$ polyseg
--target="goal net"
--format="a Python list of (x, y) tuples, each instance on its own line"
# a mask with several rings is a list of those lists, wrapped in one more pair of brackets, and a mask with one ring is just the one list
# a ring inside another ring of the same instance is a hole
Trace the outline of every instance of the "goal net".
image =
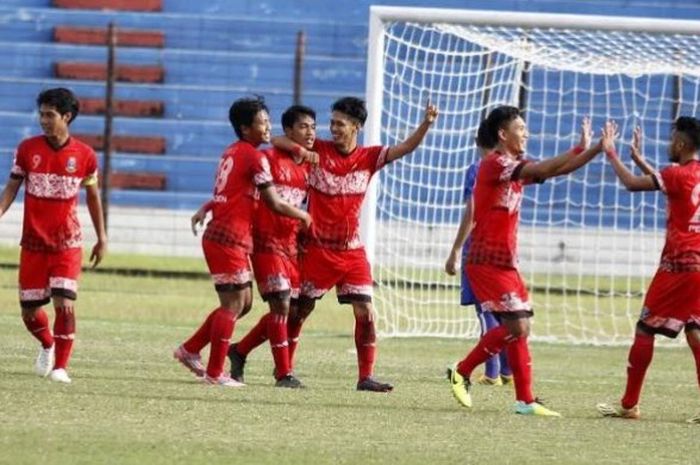
[[(618, 151), (629, 165), (628, 146), (634, 127), (641, 126), (644, 136), (643, 154), (658, 168), (668, 164), (666, 153), (672, 122), (678, 115), (698, 115), (700, 92), (700, 22), (603, 17), (381, 7), (371, 7), (367, 95), (370, 118), (366, 127), (365, 143), (392, 145), (401, 141), (420, 123), (428, 99), (437, 105), (441, 114), (418, 151), (383, 170), (365, 207), (363, 228), (377, 284), (376, 301), (378, 328), (384, 336), (478, 336), (479, 326), (473, 308), (459, 306), (459, 278), (446, 275), (443, 269), (465, 205), (462, 196), (465, 171), (477, 156), (474, 138), (479, 122), (496, 106), (506, 104), (521, 107), (529, 127), (528, 158), (543, 159), (560, 153), (577, 144), (582, 117), (590, 115), (597, 137), (605, 119), (617, 121), (621, 134)], [(520, 268), (529, 287), (536, 315), (533, 321), (533, 338), (552, 341), (611, 344), (629, 341), (642, 304), (643, 295), (658, 262), (665, 234), (665, 198), (659, 193), (627, 193), (602, 156), (569, 176), (550, 179), (545, 184), (526, 187), (521, 213), (519, 241)]]

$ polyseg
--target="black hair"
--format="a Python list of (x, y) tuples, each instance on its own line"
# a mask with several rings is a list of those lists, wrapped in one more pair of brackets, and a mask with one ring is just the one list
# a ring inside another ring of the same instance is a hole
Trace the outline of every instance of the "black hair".
[(673, 124), (673, 128), (679, 133), (682, 133), (690, 144), (692, 144), (694, 149), (696, 150), (700, 149), (700, 121), (696, 118), (688, 116), (679, 116)]
[(314, 110), (306, 106), (302, 105), (292, 105), (282, 114), (281, 121), (283, 129), (291, 129), (301, 116), (307, 116), (311, 117), (315, 122), (316, 118), (316, 114)]
[(251, 126), (256, 115), (263, 110), (269, 113), (268, 108), (265, 103), (263, 97), (259, 96), (253, 97), (255, 98), (247, 97), (238, 99), (233, 102), (229, 110), (229, 121), (239, 139), (243, 139), (242, 126)]
[(489, 113), (486, 120), (486, 127), (484, 131), (486, 136), (486, 140), (491, 142), (495, 147), (499, 140), (499, 131), (507, 126), (512, 121), (521, 116), (520, 110), (516, 107), (503, 105), (496, 108)]
[(344, 97), (332, 103), (331, 111), (336, 111), (344, 114), (356, 120), (363, 126), (367, 118), (367, 112), (364, 100), (356, 97)]
[(54, 107), (61, 116), (71, 112), (71, 117), (67, 124), (69, 124), (78, 116), (80, 105), (78, 100), (72, 91), (66, 88), (53, 88), (42, 91), (38, 96), (36, 101), (37, 107), (44, 105)]
[(496, 144), (489, 134), (487, 120), (485, 119), (481, 121), (481, 122), (478, 128), (475, 141), (478, 148), (489, 150), (494, 148)]

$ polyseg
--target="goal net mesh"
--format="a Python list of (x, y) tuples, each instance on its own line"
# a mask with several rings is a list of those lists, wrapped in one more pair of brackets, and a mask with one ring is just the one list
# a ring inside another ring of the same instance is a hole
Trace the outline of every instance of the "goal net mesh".
[[(649, 162), (660, 168), (668, 164), (666, 152), (672, 122), (678, 114), (696, 115), (700, 98), (700, 36), (577, 29), (481, 26), (462, 24), (427, 24), (419, 22), (384, 22), (381, 118), (381, 143), (391, 145), (401, 142), (421, 120), (428, 99), (437, 105), (441, 114), (418, 151), (381, 171), (377, 200), (374, 264), (378, 329), (384, 336), (424, 336), (477, 337), (480, 328), (473, 307), (459, 306), (459, 278), (446, 275), (443, 269), (464, 208), (463, 189), (465, 172), (478, 155), (474, 140), (478, 124), (493, 107), (505, 104), (521, 107), (530, 130), (527, 158), (544, 159), (565, 151), (577, 143), (583, 116), (591, 117), (597, 138), (604, 121), (611, 118), (619, 124), (621, 136), (618, 150), (625, 162), (630, 164), (628, 146), (634, 127), (641, 126), (644, 136), (643, 152)], [(535, 312), (532, 335), (539, 340), (610, 344), (628, 341), (641, 308), (644, 291), (655, 270), (664, 241), (665, 223), (665, 199), (661, 193), (626, 193), (602, 155), (573, 174), (525, 188), (519, 231), (520, 269), (529, 288)]]

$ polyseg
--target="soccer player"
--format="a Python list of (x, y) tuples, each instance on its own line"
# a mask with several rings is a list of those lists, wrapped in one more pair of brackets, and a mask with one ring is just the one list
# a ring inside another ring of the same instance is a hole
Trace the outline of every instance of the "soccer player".
[[(22, 318), (27, 329), (41, 344), (35, 367), (36, 374), (56, 382), (70, 383), (71, 379), (66, 371), (73, 347), (75, 332), (75, 305), (82, 258), (82, 234), (77, 214), (77, 205), (80, 187), (85, 186), (87, 205), (97, 238), (90, 257), (93, 269), (101, 262), (106, 252), (107, 241), (97, 180), (98, 165), (95, 153), (89, 146), (70, 136), (69, 126), (79, 113), (79, 101), (69, 89), (53, 88), (40, 93), (36, 101), (43, 134), (23, 140), (18, 146), (8, 182), (0, 199), (0, 217), (5, 213), (15, 199), (22, 182), (26, 180), (24, 214), (19, 271), (19, 293)], [(52, 300), (55, 312), (53, 335), (49, 327), (48, 316), (42, 307)]]
[[(667, 196), (667, 226), (666, 239), (659, 267), (648, 289), (628, 357), (626, 388), (619, 407), (606, 404), (598, 404), (597, 409), (603, 416), (630, 419), (640, 419), (639, 402), (645, 374), (652, 360), (656, 333), (675, 339), (683, 328), (687, 342), (694, 356), (698, 380), (700, 384), (700, 136), (700, 119), (681, 115), (674, 123), (668, 150), (670, 160), (673, 164), (657, 172), (647, 165), (643, 175), (636, 176), (621, 162), (612, 144), (605, 148), (606, 154), (617, 176), (629, 191), (650, 191), (659, 190)], [(633, 157), (638, 164), (640, 159), (641, 135), (637, 128), (631, 145)], [(700, 415), (688, 420), (693, 423), (700, 423)]]
[[(448, 275), (454, 276), (457, 271), (457, 260), (461, 250), (462, 263), (460, 305), (465, 306), (474, 305), (480, 325), (482, 335), (500, 323), (492, 313), (483, 311), (472, 290), (469, 281), (464, 265), (468, 252), (470, 242), (468, 238), (473, 227), (473, 193), (476, 177), (480, 164), (480, 158), (486, 155), (493, 150), (493, 144), (488, 137), (486, 120), (482, 120), (477, 132), (476, 142), (480, 157), (468, 169), (465, 177), (464, 196), (465, 206), (461, 221), (450, 253), (445, 264), (445, 270)], [(500, 353), (492, 356), (485, 363), (485, 372), (478, 380), (478, 384), (491, 385), (512, 384), (512, 375), (505, 351)], [(448, 370), (448, 377), (451, 377), (451, 370)]]
[[(356, 388), (361, 391), (390, 392), (394, 386), (374, 379), (373, 374), (376, 355), (376, 338), (372, 301), (373, 281), (367, 257), (359, 238), (359, 218), (361, 206), (371, 177), (387, 164), (408, 154), (418, 147), (438, 115), (436, 107), (428, 102), (424, 119), (414, 132), (398, 145), (387, 147), (379, 146), (365, 147), (358, 145), (358, 135), (365, 122), (367, 115), (364, 101), (354, 97), (343, 97), (332, 105), (330, 128), (333, 141), (316, 140), (313, 149), (318, 154), (319, 163), (311, 168), (309, 179), (309, 209), (313, 222), (306, 249), (301, 261), (301, 288), (298, 309), (290, 315), (289, 340), (297, 339), (303, 323), (315, 306), (315, 302), (335, 285), (339, 303), (352, 305), (355, 321), (355, 339), (359, 374)], [(273, 138), (273, 144), (285, 150), (307, 152), (304, 148), (285, 137)], [(290, 344), (290, 358), (294, 353), (296, 344)]]
[[(466, 357), (452, 368), (450, 379), (453, 395), (463, 407), (472, 407), (470, 376), (474, 368), (505, 348), (513, 374), (516, 397), (515, 412), (521, 414), (555, 416), (559, 414), (543, 406), (535, 397), (532, 391), (531, 361), (527, 338), (530, 330), (529, 318), (533, 315), (527, 290), (517, 268), (517, 227), (524, 184), (543, 181), (551, 177), (566, 174), (584, 165), (601, 151), (602, 141), (588, 149), (591, 137), (589, 120), (584, 118), (579, 145), (562, 154), (547, 160), (536, 162), (527, 161), (524, 156), (528, 133), (526, 125), (517, 108), (509, 106), (496, 107), (488, 116), (486, 124), (489, 139), (495, 142), (495, 150), (482, 160), (477, 177), (474, 195), (474, 228), (466, 264), (466, 271), (476, 297), (484, 311), (493, 312), (502, 324), (488, 331)], [(603, 139), (612, 137), (611, 123), (606, 123), (603, 133)]]
[[(265, 205), (261, 203), (254, 219), (253, 232), (254, 252), (252, 256), (253, 269), (258, 289), (264, 301), (268, 302), (270, 311), (238, 342), (229, 347), (228, 354), (231, 364), (231, 378), (240, 382), (244, 382), (244, 368), (247, 355), (264, 341), (269, 340), (275, 365), (276, 387), (300, 388), (304, 385), (292, 373), (290, 364), (287, 322), (291, 307), (295, 307), (299, 296), (299, 274), (297, 245), (299, 230), (297, 221), (278, 214)], [(273, 148), (263, 151), (270, 164), (272, 179), (279, 196), (295, 207), (300, 207), (307, 196), (310, 163), (301, 163), (294, 153)], [(311, 108), (294, 104), (283, 113), (281, 120), (284, 133), (288, 138), (306, 149), (311, 150), (316, 138), (316, 114)]]
[[(244, 98), (234, 101), (229, 110), (229, 120), (239, 140), (225, 150), (216, 173), (213, 196), (212, 217), (203, 234), (202, 247), (221, 305), (210, 313), (200, 328), (186, 341), (175, 350), (174, 357), (197, 376), (203, 376), (205, 383), (230, 387), (242, 387), (243, 383), (238, 382), (223, 374), (226, 355), (237, 318), (251, 302), (251, 277), (249, 256), (253, 249), (252, 227), (256, 204), (256, 199), (259, 195), (272, 211), (300, 221), (308, 228), (311, 220), (308, 214), (281, 199), (274, 188), (268, 160), (256, 147), (270, 139), (270, 125), (267, 107), (261, 98)], [(206, 371), (202, 364), (199, 352), (210, 343), (210, 354)]]

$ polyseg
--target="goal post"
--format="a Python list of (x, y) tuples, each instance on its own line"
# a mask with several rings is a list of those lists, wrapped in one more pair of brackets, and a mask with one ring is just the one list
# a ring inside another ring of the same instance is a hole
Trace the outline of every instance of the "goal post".
[[(365, 145), (400, 143), (420, 122), (428, 99), (437, 105), (441, 114), (418, 151), (380, 171), (367, 195), (362, 216), (362, 232), (377, 284), (375, 302), (379, 332), (385, 336), (477, 337), (479, 328), (473, 308), (459, 307), (459, 280), (442, 271), (461, 217), (464, 173), (477, 156), (474, 138), (479, 123), (492, 108), (505, 104), (521, 107), (529, 127), (528, 158), (543, 159), (561, 153), (577, 143), (582, 117), (590, 116), (597, 134), (606, 119), (616, 120), (621, 132), (618, 150), (629, 165), (628, 144), (637, 125), (644, 131), (644, 154), (657, 168), (667, 165), (666, 149), (672, 121), (680, 114), (698, 115), (700, 100), (700, 22), (641, 18), (373, 6), (370, 15), (366, 97), (369, 115), (364, 136)], [(525, 189), (519, 233), (520, 268), (529, 287), (535, 311), (533, 337), (547, 341), (611, 344), (628, 341), (640, 310), (644, 290), (657, 265), (665, 231), (665, 198), (659, 193), (626, 193), (602, 156), (576, 172)]]

